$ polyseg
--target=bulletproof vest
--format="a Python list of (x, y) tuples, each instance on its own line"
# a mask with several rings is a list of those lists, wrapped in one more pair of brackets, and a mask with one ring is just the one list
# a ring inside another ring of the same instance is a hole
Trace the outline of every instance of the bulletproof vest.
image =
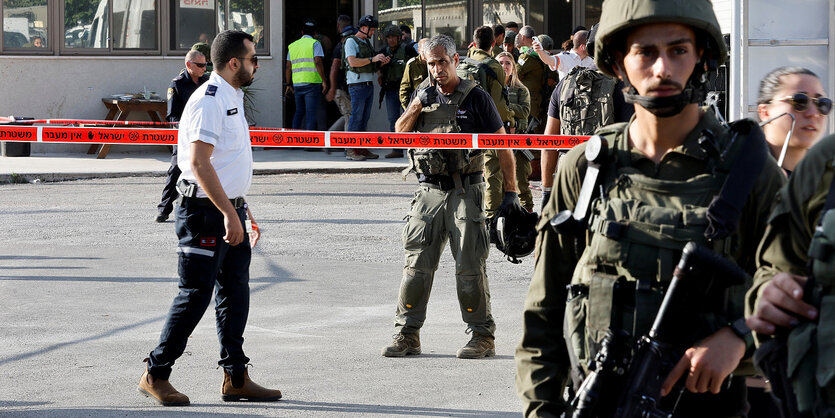
[[(408, 149), (409, 165), (403, 172), (404, 175), (413, 172), (429, 176), (442, 175), (450, 175), (456, 172), (467, 173), (479, 172), (483, 170), (484, 162), (483, 156), (480, 150), (467, 150), (423, 148)], [(423, 108), (415, 124), (415, 131), (422, 133), (461, 133), (456, 117), (459, 107), (466, 97), (476, 86), (475, 82), (468, 80), (462, 79), (453, 93), (448, 96), (438, 94), (439, 102)], [(417, 87), (421, 89), (430, 85), (430, 80), (426, 80)], [(431, 135), (426, 135), (426, 140), (431, 140)]]
[(809, 251), (809, 265), (812, 273), (809, 284), (804, 288), (804, 300), (817, 307), (819, 312), (818, 321), (804, 321), (792, 330), (788, 338), (788, 375), (791, 379), (799, 411), (803, 414), (812, 414), (817, 417), (835, 417), (835, 324), (832, 320), (835, 316), (835, 211), (831, 210), (835, 204), (835, 180), (829, 190), (820, 223), (813, 236)]
[[(719, 254), (729, 257), (737, 251), (735, 235), (707, 242), (705, 234), (709, 224), (708, 207), (723, 185), (746, 138), (745, 134), (718, 133), (715, 141), (721, 153), (708, 157), (707, 169), (683, 181), (664, 180), (647, 177), (630, 165), (631, 159), (625, 122), (604, 128), (597, 133), (611, 144), (607, 161), (601, 168), (601, 195), (592, 201), (588, 218), (587, 245), (575, 268), (571, 284), (588, 290), (568, 300), (566, 308), (566, 338), (581, 364), (594, 357), (607, 331), (611, 328), (625, 330), (633, 336), (646, 335), (651, 326), (685, 245), (690, 241), (713, 248)], [(726, 312), (727, 298), (724, 291), (719, 295), (705, 299), (705, 313), (697, 313), (699, 328), (693, 332), (707, 336), (728, 322), (707, 312)], [(725, 153), (724, 160), (718, 157)]]
[[(372, 58), (375, 54), (369, 41), (361, 39), (352, 34), (349, 38), (353, 39), (358, 44), (358, 51), (356, 55), (357, 58)], [(377, 63), (373, 63), (360, 67), (351, 67), (348, 63), (344, 45), (343, 47), (342, 52), (342, 60), (343, 66), (347, 71), (351, 71), (357, 73), (373, 73), (377, 71), (378, 67)]]
[(401, 42), (398, 46), (396, 51), (391, 56), (391, 61), (386, 65), (380, 68), (385, 72), (384, 83), (387, 88), (397, 88), (401, 82), (406, 65), (406, 47)]
[(577, 66), (567, 75), (560, 93), (560, 134), (565, 135), (592, 135), (599, 128), (609, 125), (614, 122), (613, 92), (616, 84), (616, 80), (598, 71)]
[[(523, 104), (519, 101), (521, 101), (522, 95), (520, 94), (521, 88), (517, 87), (508, 87), (508, 104), (516, 104), (518, 105)], [(516, 124), (516, 133), (524, 132), (527, 128), (527, 118), (519, 118), (515, 118)], [(530, 106), (530, 103), (527, 105)]]

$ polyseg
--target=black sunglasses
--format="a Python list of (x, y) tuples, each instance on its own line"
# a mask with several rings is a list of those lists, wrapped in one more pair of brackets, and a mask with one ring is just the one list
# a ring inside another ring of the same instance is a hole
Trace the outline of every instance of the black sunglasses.
[(192, 64), (195, 65), (200, 68), (205, 68), (207, 65), (207, 63), (199, 63), (191, 61), (188, 61)]
[(811, 98), (806, 93), (795, 93), (794, 95), (788, 96), (780, 100), (781, 101), (789, 103), (795, 112), (803, 112), (807, 110), (810, 101), (816, 105), (821, 115), (828, 115), (832, 109), (833, 103), (831, 99), (824, 97)]
[(238, 58), (240, 60), (251, 60), (253, 65), (258, 65), (258, 58), (257, 56), (253, 56), (251, 57), (235, 57)]

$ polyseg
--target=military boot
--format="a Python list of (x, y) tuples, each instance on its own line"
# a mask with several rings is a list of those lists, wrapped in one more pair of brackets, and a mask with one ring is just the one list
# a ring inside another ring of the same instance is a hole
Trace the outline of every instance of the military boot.
[(470, 341), (465, 346), (458, 350), (457, 357), (463, 359), (475, 359), (493, 356), (495, 355), (495, 350), (494, 337), (483, 335), (473, 332)]
[(392, 344), (384, 348), (382, 355), (386, 357), (404, 357), (410, 354), (417, 355), (421, 354), (420, 342), (418, 333), (398, 333), (393, 336), (393, 340)]
[(233, 376), (224, 368), (224, 377), (222, 387), (222, 400), (227, 402), (232, 401), (243, 401), (262, 402), (275, 401), (279, 400), (282, 396), (281, 392), (276, 389), (267, 389), (253, 382), (248, 375), (248, 369), (244, 369), (242, 376)]
[[(191, 404), (189, 398), (185, 395), (179, 392), (170, 384), (168, 380), (154, 378), (148, 370), (147, 364), (145, 370), (140, 379), (138, 387), (138, 391), (148, 397), (152, 398), (160, 404), (164, 406), (183, 406)], [(150, 359), (143, 360), (147, 363)]]

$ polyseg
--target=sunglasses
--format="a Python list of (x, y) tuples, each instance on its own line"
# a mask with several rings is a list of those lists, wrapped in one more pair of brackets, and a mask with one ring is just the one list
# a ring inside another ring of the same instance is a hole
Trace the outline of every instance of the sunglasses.
[(788, 96), (780, 100), (781, 101), (789, 103), (795, 112), (802, 112), (806, 111), (809, 105), (810, 101), (816, 105), (821, 115), (828, 115), (832, 109), (833, 103), (831, 99), (824, 97), (811, 98), (806, 93), (795, 93), (794, 95)]
[(251, 57), (235, 57), (238, 58), (240, 60), (251, 60), (253, 65), (258, 65), (258, 58), (257, 56), (253, 56)]
[(199, 63), (191, 61), (188, 62), (194, 65), (195, 65), (200, 68), (205, 68), (207, 65), (207, 63)]

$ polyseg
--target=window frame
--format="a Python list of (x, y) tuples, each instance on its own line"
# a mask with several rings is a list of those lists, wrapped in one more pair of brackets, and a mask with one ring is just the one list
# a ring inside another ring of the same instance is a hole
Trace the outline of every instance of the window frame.
[[(230, 5), (232, 0), (216, 0), (214, 9), (215, 11), (215, 17), (214, 21), (215, 29), (218, 33), (231, 27), (231, 15), (229, 12)], [(270, 56), (270, 33), (271, 29), (270, 20), (270, 0), (263, 0), (263, 9), (264, 23), (262, 21), (264, 37), (264, 46), (261, 48), (256, 48), (256, 55), (263, 56)], [(166, 25), (163, 35), (166, 41), (164, 50), (164, 54), (170, 56), (183, 56), (191, 49), (181, 48), (171, 48), (172, 38), (177, 33), (171, 25)], [(166, 22), (170, 21), (171, 18), (176, 16), (175, 8), (179, 8), (179, 0), (158, 0), (168, 2), (165, 8), (166, 12)], [(224, 13), (224, 19), (221, 21), (220, 7), (223, 3)]]
[[(55, 27), (56, 15), (54, 8), (56, 0), (47, 0), (47, 32), (45, 36), (45, 40), (48, 45), (46, 48), (5, 48), (5, 31), (0, 31), (0, 54), (13, 56), (18, 55), (41, 56), (47, 56), (54, 55), (56, 51), (54, 39), (57, 31)], [(0, 0), (0, 28), (3, 24), (5, 3), (4, 5), (4, 0)]]

